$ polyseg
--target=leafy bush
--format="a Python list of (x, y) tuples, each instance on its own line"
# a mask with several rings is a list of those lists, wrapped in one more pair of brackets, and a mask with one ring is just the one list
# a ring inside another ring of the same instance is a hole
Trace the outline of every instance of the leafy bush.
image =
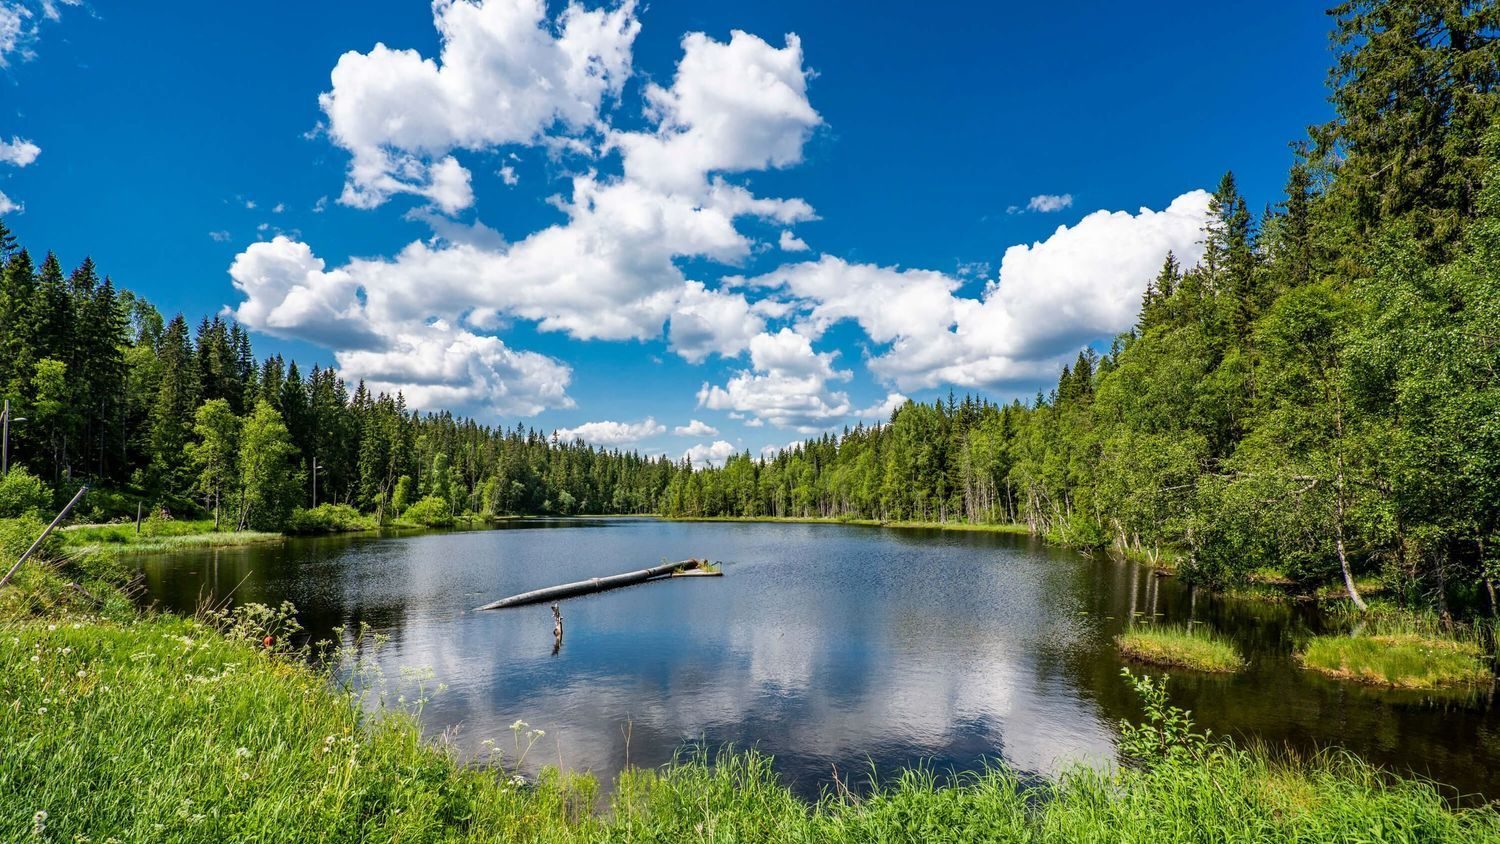
[(407, 509), (403, 515), (403, 521), (429, 527), (445, 527), (452, 526), (454, 522), (449, 503), (440, 497), (430, 495), (417, 502)]
[(0, 518), (15, 518), (28, 515), (39, 515), (51, 505), (51, 491), (38, 477), (33, 475), (23, 467), (17, 466), (10, 469), (4, 476), (0, 476)]
[(1210, 748), (1208, 734), (1196, 731), (1191, 712), (1169, 705), (1166, 687), (1167, 677), (1155, 678), (1148, 675), (1135, 675), (1127, 668), (1122, 668), (1121, 675), (1133, 688), (1143, 707), (1145, 719), (1137, 724), (1124, 719), (1120, 723), (1120, 751), (1126, 760), (1143, 767), (1179, 764), (1202, 758)]
[(346, 504), (334, 504), (326, 503), (310, 509), (295, 509), (288, 522), (287, 532), (299, 534), (331, 533), (370, 530), (377, 528), (374, 518), (362, 514), (355, 508)]

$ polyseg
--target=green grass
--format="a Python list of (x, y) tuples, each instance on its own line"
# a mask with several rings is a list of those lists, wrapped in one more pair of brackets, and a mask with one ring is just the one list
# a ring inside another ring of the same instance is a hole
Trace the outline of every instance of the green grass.
[(1483, 650), (1476, 644), (1453, 639), (1408, 632), (1404, 633), (1320, 636), (1313, 638), (1299, 655), (1300, 662), (1307, 668), (1335, 678), (1403, 689), (1432, 689), (1491, 681), (1493, 675), (1483, 660)]
[(1205, 672), (1222, 673), (1238, 671), (1246, 665), (1232, 643), (1201, 626), (1184, 627), (1137, 627), (1117, 637), (1116, 644), (1123, 655), (1140, 661), (1164, 666), (1179, 667)]
[(112, 551), (122, 553), (160, 552), (201, 548), (224, 547), (279, 541), (285, 538), (279, 533), (255, 531), (214, 530), (212, 520), (145, 520), (138, 535), (134, 523), (69, 526), (58, 531), (65, 547), (72, 553), (91, 551)]
[(1314, 637), (1297, 656), (1304, 667), (1335, 678), (1401, 689), (1426, 690), (1489, 682), (1493, 675), (1486, 655), (1493, 636), (1487, 626), (1451, 624), (1432, 613), (1416, 613), (1381, 602), (1373, 602), (1367, 611), (1360, 612), (1346, 602), (1333, 608), (1330, 615), (1348, 633)]
[(1454, 811), (1429, 783), (1391, 778), (1345, 755), (1286, 761), (1222, 745), (1183, 764), (1115, 772), (1074, 769), (1051, 784), (1027, 784), (1004, 768), (956, 779), (910, 769), (859, 797), (837, 793), (808, 806), (779, 783), (769, 758), (751, 753), (692, 759), (658, 770), (629, 770), (620, 777), (602, 811), (594, 779), (548, 772), (528, 787), (509, 784), (502, 760), (488, 767), (464, 766), (440, 746), (422, 741), (415, 718), (392, 710), (376, 717), (299, 662), (222, 634), (206, 624), (167, 616), (123, 621), (63, 615), (0, 623), (0, 819), (0, 840), (238, 841), (813, 842), (872, 841), (1320, 841), (1343, 840), (1500, 841), (1500, 815), (1490, 808)]

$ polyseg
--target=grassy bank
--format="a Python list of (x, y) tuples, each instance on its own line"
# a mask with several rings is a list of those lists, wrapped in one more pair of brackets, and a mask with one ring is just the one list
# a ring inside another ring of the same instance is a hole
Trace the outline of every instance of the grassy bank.
[(742, 755), (623, 774), (605, 812), (596, 811), (598, 784), (589, 778), (549, 774), (533, 785), (512, 785), (502, 767), (517, 751), (496, 749), (492, 768), (461, 765), (442, 748), (422, 742), (414, 718), (397, 712), (370, 718), (356, 701), (295, 661), (197, 622), (167, 617), (134, 620), (67, 615), (9, 621), (0, 626), (0, 696), (0, 840), (37, 840), (204, 841), (1002, 841), (1363, 840), (1500, 841), (1500, 818), (1491, 810), (1451, 811), (1431, 785), (1391, 779), (1346, 756), (1289, 762), (1217, 745), (1148, 767), (1111, 774), (1079, 769), (1046, 786), (1026, 785), (1004, 769), (951, 781), (913, 770), (863, 799), (829, 798), (808, 807), (779, 784), (766, 757)]
[(888, 521), (869, 519), (853, 519), (826, 517), (740, 517), (719, 516), (715, 517), (662, 517), (665, 521), (698, 522), (820, 524), (850, 525), (876, 527), (930, 529), (952, 531), (963, 531), (1030, 535), (1030, 529), (1025, 524), (997, 524), (954, 521), (912, 521), (904, 520)]
[(211, 520), (197, 521), (185, 520), (142, 522), (140, 534), (133, 523), (120, 523), (100, 525), (79, 525), (63, 528), (59, 532), (65, 547), (72, 553), (95, 551), (129, 553), (159, 552), (245, 545), (281, 541), (285, 537), (279, 532), (215, 530)]
[(1120, 635), (1116, 640), (1119, 651), (1129, 658), (1157, 665), (1186, 668), (1202, 672), (1223, 673), (1238, 671), (1246, 664), (1232, 643), (1201, 626), (1184, 627), (1139, 627)]

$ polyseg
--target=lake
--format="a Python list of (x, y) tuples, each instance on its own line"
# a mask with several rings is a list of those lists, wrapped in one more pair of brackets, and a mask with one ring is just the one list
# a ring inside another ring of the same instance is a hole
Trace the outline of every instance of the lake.
[[(424, 707), (423, 726), (478, 757), (487, 739), (509, 753), (517, 718), (547, 732), (527, 756), (526, 768), (556, 763), (609, 778), (624, 765), (658, 766), (686, 747), (752, 747), (773, 755), (784, 778), (800, 794), (814, 796), (838, 774), (845, 781), (914, 764), (969, 771), (999, 760), (1044, 776), (1074, 763), (1105, 765), (1113, 759), (1117, 720), (1139, 714), (1111, 640), (1133, 619), (1206, 623), (1238, 643), (1251, 669), (1228, 678), (1175, 672), (1170, 686), (1174, 703), (1193, 709), (1202, 728), (1306, 751), (1337, 744), (1385, 766), (1421, 773), (1466, 793), (1500, 798), (1500, 722), (1491, 688), (1451, 696), (1385, 692), (1329, 680), (1299, 669), (1290, 655), (1296, 642), (1320, 628), (1317, 614), (1308, 607), (1220, 598), (1137, 566), (1004, 534), (826, 525), (667, 522), (650, 519), (520, 520), (495, 529), (400, 536), (295, 539), (279, 544), (153, 556), (141, 562), (150, 601), (188, 613), (206, 596), (297, 604), (302, 622), (316, 638), (367, 624), (387, 640), (364, 658), (386, 678), (387, 695), (401, 695), (402, 671), (431, 670), (428, 686), (445, 685)], [(547, 605), (477, 613), (477, 605), (522, 591), (692, 557), (725, 561), (723, 578), (681, 578), (563, 601), (566, 635), (556, 654)]]

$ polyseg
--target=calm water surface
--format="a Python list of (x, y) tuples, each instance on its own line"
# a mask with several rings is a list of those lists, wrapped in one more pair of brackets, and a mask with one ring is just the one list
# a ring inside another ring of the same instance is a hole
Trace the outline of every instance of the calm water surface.
[[(190, 612), (203, 596), (231, 594), (239, 601), (294, 601), (315, 636), (365, 624), (389, 638), (371, 657), (396, 695), (403, 669), (428, 669), (446, 688), (425, 707), (424, 725), (477, 755), (487, 738), (509, 750), (516, 718), (547, 731), (526, 764), (561, 764), (610, 777), (625, 764), (660, 765), (688, 744), (751, 746), (772, 754), (788, 783), (810, 796), (839, 775), (927, 762), (940, 770), (972, 770), (999, 758), (1024, 771), (1048, 774), (1075, 762), (1106, 764), (1114, 758), (1115, 723), (1137, 713), (1111, 642), (1133, 616), (1206, 623), (1237, 641), (1252, 669), (1231, 677), (1173, 676), (1173, 699), (1212, 731), (1306, 749), (1338, 744), (1382, 764), (1423, 773), (1466, 793), (1500, 797), (1500, 722), (1490, 689), (1453, 698), (1395, 694), (1338, 683), (1296, 669), (1292, 645), (1316, 629), (1317, 617), (1297, 607), (1225, 600), (1129, 565), (998, 534), (812, 525), (661, 522), (643, 519), (525, 521), (504, 529), (398, 537), (305, 539), (282, 544), (152, 557), (142, 563), (150, 597), (167, 608)], [(550, 610), (544, 606), (474, 613), (476, 605), (513, 593), (686, 557), (724, 559), (726, 577), (676, 579), (565, 601), (565, 643), (554, 655)]]

